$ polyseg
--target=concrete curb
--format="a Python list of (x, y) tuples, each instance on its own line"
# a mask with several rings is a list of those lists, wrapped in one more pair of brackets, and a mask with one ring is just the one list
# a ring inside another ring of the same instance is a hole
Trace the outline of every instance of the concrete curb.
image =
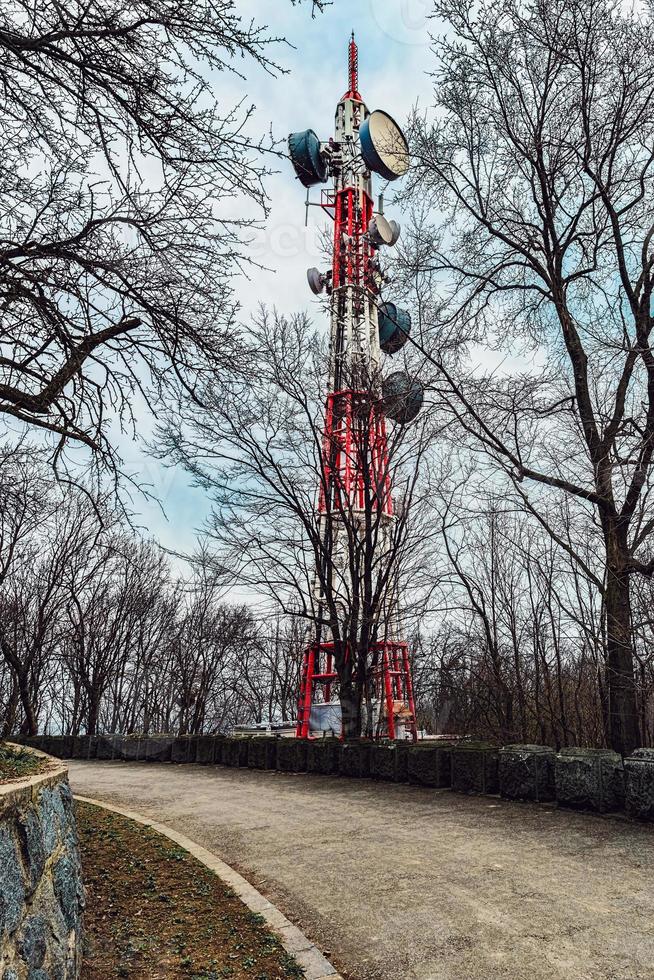
[(284, 916), (282, 912), (237, 872), (209, 851), (182, 834), (135, 811), (110, 804), (103, 801), (75, 794), (74, 799), (121, 815), (150, 828), (176, 843), (218, 876), (252, 912), (262, 916), (270, 930), (278, 936), (285, 950), (292, 955), (305, 972), (306, 980), (343, 980), (332, 965), (309, 939)]

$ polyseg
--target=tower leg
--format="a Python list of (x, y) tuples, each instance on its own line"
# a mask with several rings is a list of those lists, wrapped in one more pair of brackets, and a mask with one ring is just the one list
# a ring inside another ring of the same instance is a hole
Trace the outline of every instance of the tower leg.
[(412, 720), (412, 731), (413, 741), (417, 741), (417, 722), (415, 708), (415, 704), (411, 671), (411, 667), (408, 650), (408, 647), (405, 643), (402, 647), (402, 653), (407, 695), (407, 700)]
[(313, 678), (315, 670), (315, 663), (316, 651), (314, 645), (305, 651), (303, 659), (303, 665), (298, 708), (298, 717), (296, 729), (296, 736), (300, 738), (307, 738), (309, 734), (311, 707), (313, 687)]
[(389, 662), (389, 656), (388, 647), (385, 643), (383, 647), (382, 668), (382, 673), (387, 713), (387, 731), (389, 739), (395, 739), (394, 699), (393, 694), (393, 683), (391, 675), (391, 666)]

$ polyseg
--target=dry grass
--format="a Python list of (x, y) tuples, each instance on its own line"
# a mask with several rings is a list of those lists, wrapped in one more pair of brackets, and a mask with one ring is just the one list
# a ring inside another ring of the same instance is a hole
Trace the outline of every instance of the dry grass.
[(44, 759), (29, 752), (16, 749), (5, 744), (0, 744), (0, 785), (10, 782), (23, 779), (43, 771), (48, 768), (48, 760)]

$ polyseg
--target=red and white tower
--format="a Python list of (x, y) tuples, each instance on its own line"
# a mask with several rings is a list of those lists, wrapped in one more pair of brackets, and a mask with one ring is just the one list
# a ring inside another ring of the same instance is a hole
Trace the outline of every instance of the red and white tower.
[[(318, 506), (322, 537), (329, 547), (329, 571), (332, 595), (342, 589), (343, 608), (356, 597), (357, 583), (353, 582), (347, 554), (354, 526), (356, 534), (370, 534), (370, 511), (375, 517), (375, 548), (382, 562), (392, 545), (394, 515), (386, 426), (387, 417), (402, 425), (414, 418), (422, 404), (422, 387), (402, 372), (395, 372), (382, 381), (382, 355), (395, 353), (406, 341), (410, 328), (410, 315), (380, 297), (384, 281), (379, 252), (397, 242), (400, 226), (386, 219), (373, 201), (373, 172), (390, 181), (402, 176), (410, 166), (407, 144), (397, 124), (384, 111), (370, 113), (358, 91), (358, 51), (353, 35), (349, 45), (348, 89), (336, 108), (334, 138), (322, 144), (312, 129), (289, 136), (289, 154), (299, 179), (306, 188), (333, 179), (333, 189), (322, 191), (321, 205), (334, 221), (333, 258), (329, 271), (308, 270), (309, 285), (316, 294), (326, 291), (330, 297), (331, 326), (329, 380), (324, 429), (322, 475)], [(377, 622), (368, 658), (376, 735), (392, 739), (417, 736), (408, 645), (397, 635), (398, 595), (392, 580), (377, 611), (383, 622)], [(318, 633), (304, 654), (296, 736), (306, 738), (333, 727), (339, 701), (332, 700), (338, 686), (333, 640)], [(317, 576), (316, 601), (321, 607), (321, 576)]]

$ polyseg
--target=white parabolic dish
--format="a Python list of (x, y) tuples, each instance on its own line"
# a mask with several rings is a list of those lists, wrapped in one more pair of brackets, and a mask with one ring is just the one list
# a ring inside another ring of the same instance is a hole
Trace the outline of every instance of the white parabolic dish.
[(396, 177), (401, 177), (408, 171), (410, 163), (408, 148), (406, 140), (399, 126), (388, 114), (381, 110), (373, 111), (368, 120), (369, 135), (375, 150), (385, 168)]

